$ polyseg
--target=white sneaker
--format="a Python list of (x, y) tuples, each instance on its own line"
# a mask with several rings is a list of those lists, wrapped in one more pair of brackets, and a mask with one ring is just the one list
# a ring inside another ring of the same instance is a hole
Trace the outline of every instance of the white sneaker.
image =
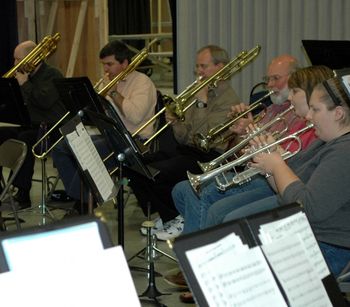
[(182, 233), (184, 226), (184, 218), (180, 215), (174, 219), (165, 223), (164, 228), (164, 229), (155, 233), (157, 237), (158, 241), (159, 240), (165, 241), (173, 239), (177, 237)]
[[(160, 217), (157, 218), (153, 220), (154, 225), (151, 230), (151, 235), (155, 234), (158, 231), (162, 231), (164, 228), (162, 220)], [(141, 227), (140, 230), (141, 234), (146, 236), (147, 234), (147, 228), (145, 227)]]

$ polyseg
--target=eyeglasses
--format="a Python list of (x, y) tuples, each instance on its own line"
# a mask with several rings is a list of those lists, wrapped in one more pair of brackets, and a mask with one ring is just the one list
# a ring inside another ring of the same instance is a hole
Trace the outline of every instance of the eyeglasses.
[(276, 82), (280, 80), (280, 79), (289, 75), (289, 74), (285, 75), (277, 75), (265, 76), (262, 78), (264, 82), (268, 83), (271, 82)]

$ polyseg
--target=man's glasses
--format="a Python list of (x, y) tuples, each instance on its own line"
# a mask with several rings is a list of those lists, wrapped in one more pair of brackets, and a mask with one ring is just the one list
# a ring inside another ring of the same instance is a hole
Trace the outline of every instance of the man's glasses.
[(289, 75), (289, 74), (285, 75), (277, 75), (265, 76), (262, 78), (264, 82), (268, 83), (271, 82), (276, 82), (280, 80), (282, 78)]

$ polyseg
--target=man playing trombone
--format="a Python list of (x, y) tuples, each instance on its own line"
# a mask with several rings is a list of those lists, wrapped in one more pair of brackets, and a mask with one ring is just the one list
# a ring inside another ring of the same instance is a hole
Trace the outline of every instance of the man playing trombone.
[[(110, 107), (114, 109), (130, 133), (134, 133), (138, 127), (142, 125), (154, 115), (157, 98), (157, 92), (154, 84), (150, 78), (144, 74), (134, 70), (132, 70), (127, 76), (111, 87), (107, 94), (106, 99), (110, 102)], [(52, 153), (53, 160), (68, 195), (77, 201), (75, 207), (80, 213), (84, 213), (87, 208), (87, 191), (84, 191), (85, 196), (83, 202), (85, 203), (83, 212), (81, 212), (80, 199), (81, 176), (75, 159), (65, 143), (61, 142), (58, 146), (55, 147)], [(123, 42), (116, 40), (105, 45), (100, 51), (99, 57), (105, 73), (104, 84), (111, 82), (126, 70), (131, 63), (133, 54)], [(110, 151), (102, 136), (93, 136), (93, 142), (101, 156), (106, 156)], [(151, 126), (139, 133), (138, 137), (143, 140), (149, 138), (154, 132), (154, 127)], [(107, 114), (113, 116), (113, 111)]]
[[(207, 133), (211, 126), (219, 124), (228, 112), (231, 105), (238, 103), (239, 99), (227, 80), (220, 80), (215, 88), (212, 84), (204, 86), (195, 96), (195, 106), (193, 106), (186, 111), (184, 121), (179, 120), (168, 111), (166, 111), (166, 119), (171, 125), (175, 137), (179, 144), (173, 153), (166, 154), (158, 153), (145, 160), (147, 164), (160, 171), (154, 181), (147, 179), (143, 176), (129, 169), (125, 171), (127, 176), (130, 180), (130, 184), (139, 204), (146, 213), (148, 203), (150, 203), (152, 212), (158, 212), (162, 221), (156, 225), (163, 229), (161, 234), (159, 234), (158, 239), (167, 240), (169, 236), (175, 236), (182, 231), (183, 222), (181, 218), (177, 218), (178, 214), (172, 202), (171, 191), (174, 185), (178, 182), (185, 179), (187, 170), (199, 170), (197, 163), (198, 160), (210, 160), (219, 155), (227, 145), (227, 143), (213, 148), (208, 152), (202, 152), (195, 147), (193, 140), (193, 136), (197, 133)], [(194, 88), (207, 80), (223, 69), (229, 62), (228, 54), (225, 50), (217, 46), (209, 45), (202, 48), (197, 52), (196, 63), (196, 72), (198, 80), (194, 83)], [(191, 98), (188, 104), (194, 99), (190, 94)]]
[[(24, 101), (29, 113), (31, 121), (31, 127), (7, 128), (0, 128), (0, 143), (9, 138), (19, 139), (25, 142), (30, 150), (37, 140), (40, 126), (43, 123), (51, 125), (58, 121), (65, 113), (65, 108), (59, 97), (58, 93), (53, 83), (53, 79), (59, 78), (63, 77), (60, 71), (46, 63), (44, 57), (31, 71), (27, 71), (25, 67), (21, 67), (13, 73), (20, 86)], [(18, 201), (20, 210), (31, 206), (30, 192), (35, 160), (29, 149), (25, 161), (16, 178), (13, 184), (19, 189), (14, 198)], [(14, 51), (14, 62), (15, 66), (18, 64), (38, 46), (32, 41), (24, 41), (17, 46)], [(34, 63), (26, 63), (30, 67)]]

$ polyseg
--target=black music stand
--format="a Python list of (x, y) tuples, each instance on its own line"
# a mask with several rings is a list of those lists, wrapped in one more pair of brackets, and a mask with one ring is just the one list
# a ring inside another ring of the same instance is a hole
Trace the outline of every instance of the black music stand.
[[(119, 162), (119, 179), (120, 189), (118, 195), (118, 236), (119, 244), (124, 247), (124, 191), (123, 187), (127, 183), (123, 178), (123, 165), (126, 165), (130, 168), (148, 178), (152, 179), (160, 172), (144, 164), (141, 157), (143, 151), (139, 144), (137, 144), (120, 119), (115, 113), (113, 119), (104, 115), (96, 113), (86, 110), (85, 113), (98, 128), (105, 137), (106, 141), (115, 152), (116, 157)], [(144, 249), (148, 256), (148, 279), (149, 283), (148, 287), (139, 297), (147, 297), (154, 300), (158, 306), (165, 306), (157, 301), (157, 296), (165, 295), (157, 290), (155, 283), (155, 275), (153, 258), (151, 248), (163, 253), (163, 252), (154, 247), (150, 235), (151, 228), (147, 228), (148, 235), (147, 236), (147, 248)]]
[(118, 187), (114, 183), (95, 147), (81, 120), (80, 116), (76, 115), (70, 121), (60, 128), (61, 133), (65, 136), (66, 142), (71, 150), (78, 163), (84, 177), (87, 181), (96, 200), (100, 203), (104, 203), (116, 197), (118, 193)]
[[(177, 256), (179, 263), (198, 305), (201, 306), (209, 306), (205, 294), (202, 290), (199, 281), (196, 276), (186, 253), (191, 250), (216, 242), (229, 234), (234, 233), (241, 238), (242, 242), (251, 248), (262, 244), (258, 236), (260, 226), (267, 223), (281, 219), (302, 211), (302, 207), (297, 203), (282, 206), (275, 209), (260, 213), (236, 220), (230, 221), (201, 231), (178, 237), (174, 244), (174, 250)], [(346, 306), (345, 302), (340, 292), (334, 277), (330, 274), (323, 278), (322, 282), (327, 292), (333, 306)]]
[(117, 117), (113, 119), (105, 115), (88, 110), (84, 110), (84, 114), (94, 123), (104, 137), (110, 148), (114, 150), (114, 155), (119, 162), (119, 178), (121, 187), (118, 194), (118, 239), (120, 245), (124, 246), (124, 212), (123, 214), (124, 202), (123, 195), (124, 191), (123, 186), (127, 183), (123, 179), (123, 166), (126, 165), (132, 169), (150, 179), (154, 178), (158, 171), (143, 164), (141, 157), (141, 150), (139, 146), (125, 127), (122, 121)]
[[(69, 78), (61, 78), (53, 80), (55, 86), (59, 94), (61, 99), (67, 110), (71, 112), (73, 116), (77, 114), (81, 110), (88, 108), (93, 111), (101, 113), (105, 113), (103, 107), (101, 103), (101, 99), (104, 99), (97, 94), (94, 89), (88, 77), (73, 77)], [(84, 117), (83, 120), (87, 120)]]
[(350, 40), (302, 40), (302, 44), (310, 61), (312, 65), (325, 65), (334, 70), (339, 70), (345, 68), (350, 67), (350, 61), (349, 57), (350, 49)]
[(13, 78), (0, 78), (0, 122), (8, 123), (21, 126), (28, 127), (31, 125), (30, 115), (24, 103), (23, 97), (18, 83), (17, 79)]

